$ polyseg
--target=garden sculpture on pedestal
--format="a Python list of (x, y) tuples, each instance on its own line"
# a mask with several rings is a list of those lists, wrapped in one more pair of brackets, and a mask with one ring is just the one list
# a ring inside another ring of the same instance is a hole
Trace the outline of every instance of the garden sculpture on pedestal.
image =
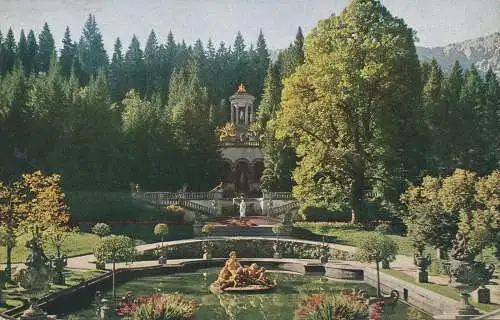
[(232, 251), (224, 266), (219, 273), (217, 280), (209, 286), (213, 292), (234, 291), (261, 291), (271, 289), (275, 287), (275, 284), (267, 278), (266, 271), (263, 267), (261, 267), (254, 263), (249, 266), (242, 266), (237, 259), (236, 251)]
[(422, 251), (421, 251), (414, 253), (414, 263), (418, 268), (417, 281), (420, 283), (427, 283), (428, 281), (428, 274), (427, 269), (431, 264), (431, 257), (428, 253), (425, 257)]
[(21, 319), (46, 319), (47, 317), (46, 313), (39, 309), (37, 303), (37, 298), (43, 291), (48, 289), (48, 285), (51, 278), (52, 272), (50, 261), (43, 251), (41, 241), (36, 237), (34, 237), (26, 243), (26, 247), (31, 251), (25, 263), (27, 268), (20, 271), (16, 278), (17, 281), (21, 287), (25, 289), (30, 297), (30, 305), (29, 309), (25, 311), (21, 317)]
[(449, 269), (451, 280), (450, 286), (459, 291), (462, 299), (462, 305), (458, 312), (459, 317), (463, 318), (467, 318), (468, 315), (476, 315), (479, 313), (469, 302), (470, 293), (486, 283), (488, 283), (493, 275), (494, 267), (481, 262), (474, 261), (474, 254), (468, 250), (465, 237), (459, 231), (453, 241), (453, 245), (450, 256), (452, 258), (449, 265)]

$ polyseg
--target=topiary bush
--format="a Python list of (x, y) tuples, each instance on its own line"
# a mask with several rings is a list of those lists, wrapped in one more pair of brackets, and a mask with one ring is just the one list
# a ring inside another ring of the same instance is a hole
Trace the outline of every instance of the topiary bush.
[(104, 223), (97, 223), (92, 227), (91, 232), (102, 238), (111, 234), (111, 228), (108, 224)]
[(382, 223), (384, 224), (379, 224), (379, 225), (375, 227), (374, 231), (379, 233), (383, 235), (387, 235), (392, 233), (392, 229), (390, 225), (388, 224)]

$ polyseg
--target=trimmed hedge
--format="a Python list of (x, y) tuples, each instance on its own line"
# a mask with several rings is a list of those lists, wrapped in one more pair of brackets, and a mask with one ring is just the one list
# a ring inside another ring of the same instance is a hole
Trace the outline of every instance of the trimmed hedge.
[[(217, 240), (213, 241), (213, 247), (211, 253), (214, 258), (227, 258), (230, 251), (237, 251), (238, 257), (247, 258), (272, 258), (274, 253), (273, 247), (275, 240), (262, 240), (258, 239), (250, 240), (242, 240), (228, 239), (226, 240)], [(279, 247), (283, 258), (312, 259), (319, 259), (321, 252), (321, 247), (317, 245), (287, 241), (279, 241)], [(186, 243), (173, 246), (169, 246), (167, 255), (168, 259), (192, 259), (201, 258), (203, 241), (202, 242)], [(335, 249), (330, 249), (330, 256), (332, 260), (348, 260), (353, 259), (352, 254), (348, 252)], [(157, 258), (153, 250), (146, 252), (137, 258), (140, 261), (153, 260)]]

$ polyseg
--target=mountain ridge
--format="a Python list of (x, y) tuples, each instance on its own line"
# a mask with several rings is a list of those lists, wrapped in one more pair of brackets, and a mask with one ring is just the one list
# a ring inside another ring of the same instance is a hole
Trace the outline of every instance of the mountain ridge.
[[(489, 35), (441, 46), (429, 47), (416, 46), (416, 50), (420, 61), (429, 61), (435, 58), (444, 72), (450, 72), (455, 61), (459, 61), (462, 68), (467, 69), (473, 64), (476, 66), (480, 73), (484, 75), (490, 67), (500, 79), (500, 32), (496, 32)], [(274, 63), (277, 59), (279, 53), (286, 49), (278, 49), (276, 50), (270, 50), (270, 58)]]
[(430, 47), (417, 47), (417, 53), (421, 61), (430, 61), (434, 57), (445, 72), (449, 72), (456, 60), (463, 68), (468, 69), (473, 63), (483, 75), (491, 67), (495, 74), (500, 77), (500, 31), (489, 35), (467, 40), (461, 42), (453, 43), (444, 46)]

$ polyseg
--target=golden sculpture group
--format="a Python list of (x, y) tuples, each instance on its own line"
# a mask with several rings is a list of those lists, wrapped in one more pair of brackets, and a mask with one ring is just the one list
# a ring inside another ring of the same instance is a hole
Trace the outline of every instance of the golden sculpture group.
[(229, 256), (229, 258), (219, 273), (217, 280), (211, 284), (211, 288), (218, 292), (223, 291), (259, 291), (268, 290), (274, 288), (275, 284), (267, 278), (266, 272), (265, 268), (261, 267), (254, 263), (249, 266), (243, 266), (238, 262), (236, 252), (232, 251)]

